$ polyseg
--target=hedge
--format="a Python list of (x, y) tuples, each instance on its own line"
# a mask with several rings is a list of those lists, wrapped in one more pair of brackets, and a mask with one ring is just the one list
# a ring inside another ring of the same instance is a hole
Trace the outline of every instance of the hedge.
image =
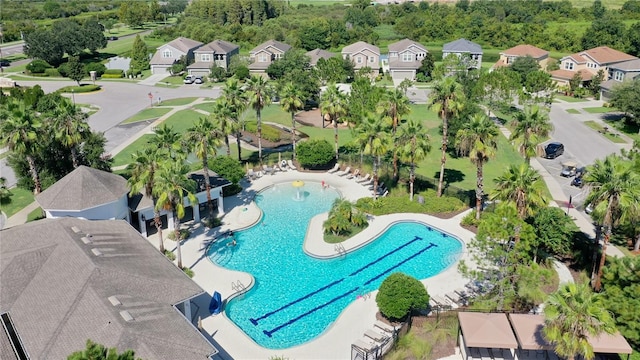
[(79, 86), (70, 86), (64, 87), (58, 90), (58, 92), (63, 93), (71, 93), (73, 89), (74, 94), (75, 93), (84, 93), (97, 91), (101, 89), (101, 86), (97, 85), (87, 84)]
[(109, 69), (105, 70), (104, 74), (117, 74), (121, 76), (123, 75), (124, 71), (121, 69)]
[(123, 74), (108, 74), (106, 73), (102, 75), (101, 78), (105, 79), (110, 78), (114, 78), (112, 79), (118, 78), (118, 79), (123, 77)]
[(57, 69), (53, 68), (49, 68), (47, 69), (46, 69), (44, 74), (47, 76), (52, 77), (61, 77), (61, 75)]

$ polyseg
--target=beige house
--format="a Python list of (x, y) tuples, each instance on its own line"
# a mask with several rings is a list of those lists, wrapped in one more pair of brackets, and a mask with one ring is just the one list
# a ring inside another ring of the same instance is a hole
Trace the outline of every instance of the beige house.
[(517, 59), (521, 57), (525, 57), (529, 56), (536, 60), (538, 64), (542, 70), (546, 69), (549, 59), (549, 52), (534, 46), (526, 44), (521, 44), (506, 50), (500, 53), (500, 57), (498, 61), (493, 65), (492, 69), (493, 69), (505, 66), (509, 66)]
[(316, 49), (309, 51), (305, 54), (310, 60), (310, 66), (314, 68), (317, 64), (318, 60), (322, 58), (326, 60), (330, 58), (335, 56), (337, 54), (321, 49)]
[(183, 56), (187, 57), (187, 59), (194, 59), (194, 51), (203, 45), (201, 42), (182, 37), (180, 37), (172, 41), (159, 47), (153, 56), (150, 61), (151, 74), (165, 74), (169, 75), (169, 70), (173, 64), (174, 64)]
[(343, 58), (351, 60), (354, 65), (354, 69), (357, 71), (364, 68), (370, 68), (374, 77), (379, 74), (380, 62), (380, 51), (378, 47), (359, 40), (359, 42), (344, 47), (341, 53)]
[(194, 51), (195, 62), (187, 67), (189, 74), (196, 75), (207, 75), (211, 73), (211, 69), (214, 64), (227, 70), (229, 66), (231, 58), (239, 53), (239, 46), (229, 42), (221, 40), (215, 40), (202, 46)]
[(410, 39), (403, 39), (388, 46), (389, 51), (388, 62), (389, 72), (394, 82), (400, 82), (405, 79), (415, 81), (417, 71), (420, 67), (428, 51), (424, 46)]
[(603, 70), (606, 78), (609, 72), (609, 68), (613, 65), (627, 61), (637, 59), (636, 57), (605, 46), (601, 46), (560, 58), (560, 69), (551, 72), (552, 79), (560, 86), (566, 86), (576, 73), (580, 74), (583, 82), (590, 81), (593, 76), (597, 74), (599, 70)]
[(285, 43), (274, 40), (270, 40), (259, 45), (250, 51), (250, 63), (248, 67), (251, 74), (255, 74), (266, 75), (266, 70), (271, 63), (283, 57), (285, 53), (293, 47)]

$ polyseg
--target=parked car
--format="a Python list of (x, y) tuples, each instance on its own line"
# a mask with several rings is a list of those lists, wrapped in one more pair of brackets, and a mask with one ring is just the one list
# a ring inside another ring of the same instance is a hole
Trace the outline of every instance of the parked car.
[(9, 67), (10, 65), (10, 61), (6, 59), (0, 59), (0, 67)]
[(196, 78), (194, 75), (188, 75), (183, 79), (184, 84), (193, 84), (195, 82)]
[(593, 212), (593, 207), (591, 203), (589, 204), (585, 207), (585, 213), (590, 214)]
[(204, 82), (204, 80), (202, 76), (196, 76), (194, 82), (196, 84), (203, 84)]
[(581, 188), (584, 186), (584, 183), (582, 175), (578, 176), (575, 176), (571, 183), (572, 186), (575, 186)]
[(566, 177), (570, 177), (576, 175), (577, 169), (577, 163), (573, 161), (566, 161), (562, 163), (562, 165), (561, 176)]
[(552, 142), (547, 145), (544, 150), (544, 157), (548, 159), (554, 159), (563, 154), (564, 152), (564, 146), (562, 143), (556, 142)]
[(118, 37), (116, 36), (111, 36), (107, 39), (109, 40), (113, 40), (111, 41), (118, 40)]

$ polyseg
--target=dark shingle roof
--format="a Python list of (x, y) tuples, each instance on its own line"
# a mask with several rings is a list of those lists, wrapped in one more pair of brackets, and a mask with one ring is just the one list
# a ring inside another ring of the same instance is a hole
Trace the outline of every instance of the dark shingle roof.
[(188, 53), (189, 51), (199, 47), (204, 44), (201, 43), (201, 42), (187, 38), (183, 37), (178, 37), (178, 38), (168, 43), (167, 45), (171, 46), (185, 53)]
[(309, 57), (311, 66), (315, 66), (320, 58), (326, 59), (325, 60), (335, 56), (337, 54), (321, 49), (315, 49), (308, 52), (304, 54)]
[(414, 41), (407, 38), (404, 39), (399, 41), (388, 45), (388, 48), (389, 52), (399, 52), (403, 50), (407, 49), (412, 46), (415, 46), (422, 50), (427, 51), (427, 50), (424, 46), (419, 43)]
[(253, 49), (252, 49), (250, 53), (256, 53), (262, 50), (266, 50), (269, 47), (274, 47), (278, 49), (283, 53), (287, 51), (292, 48), (291, 46), (285, 43), (275, 40), (269, 40), (257, 46)]
[(225, 54), (239, 48), (239, 46), (229, 42), (222, 40), (215, 40), (211, 42), (202, 46), (195, 51), (198, 52), (213, 52), (217, 54)]
[[(205, 359), (217, 350), (172, 306), (203, 293), (202, 289), (160, 253), (125, 221), (117, 220), (93, 221), (71, 218), (41, 220), (0, 231), (0, 308), (9, 313), (29, 355), (34, 359), (62, 359), (75, 351), (83, 349), (87, 338), (118, 350), (133, 349), (138, 357), (146, 359)], [(134, 318), (127, 322), (123, 315), (125, 311)]]
[(482, 53), (482, 49), (480, 45), (463, 38), (447, 43), (443, 45), (443, 51), (448, 52), (457, 52), (455, 53), (467, 52), (476, 54), (478, 53)]

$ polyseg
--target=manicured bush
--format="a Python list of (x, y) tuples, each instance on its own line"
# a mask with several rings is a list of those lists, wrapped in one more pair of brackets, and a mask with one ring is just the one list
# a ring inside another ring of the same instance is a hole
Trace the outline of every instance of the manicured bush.
[(73, 89), (74, 94), (75, 93), (84, 93), (97, 91), (101, 89), (102, 88), (98, 85), (86, 84), (79, 86), (70, 86), (64, 87), (58, 90), (58, 92), (63, 93), (71, 93)]
[(430, 297), (425, 286), (418, 280), (412, 277), (402, 273), (393, 273), (382, 282), (376, 297), (376, 302), (382, 315), (391, 320), (400, 320), (405, 318), (413, 310), (417, 310), (424, 309), (428, 306)]
[(183, 267), (182, 270), (185, 274), (191, 278), (195, 275), (193, 271), (192, 269), (191, 271), (191, 269), (187, 267)]
[[(189, 237), (190, 235), (190, 231), (187, 229), (181, 229), (179, 230), (180, 236), (180, 240), (183, 240)], [(170, 231), (167, 236), (168, 239), (171, 240), (175, 241), (176, 239), (176, 232), (174, 231)]]
[(57, 69), (51, 68), (49, 68), (45, 70), (44, 74), (49, 77), (61, 77), (61, 75)]
[(165, 249), (164, 254), (169, 260), (174, 261), (176, 258), (176, 256), (172, 251), (168, 250)]
[(323, 139), (319, 139), (317, 140), (310, 140), (299, 143), (296, 148), (296, 158), (303, 168), (317, 169), (326, 168), (334, 161), (334, 149), (331, 143)]
[(44, 74), (46, 69), (52, 68), (52, 66), (46, 62), (47, 61), (37, 59), (31, 62), (26, 66), (26, 70), (30, 73), (35, 74)]
[[(275, 142), (280, 141), (280, 131), (272, 126), (262, 123), (261, 130), (262, 134), (262, 138), (268, 141)], [(247, 122), (245, 125), (245, 130), (253, 134), (257, 134), (257, 122)]]
[(118, 79), (123, 77), (123, 74), (106, 74), (106, 73), (101, 76), (102, 79)]
[(91, 62), (93, 63), (86, 64), (85, 67), (86, 70), (88, 75), (90, 75), (90, 71), (96, 71), (96, 75), (97, 77), (101, 77), (105, 72), (107, 70), (104, 64), (97, 62)]
[(114, 75), (118, 75), (121, 77), (123, 76), (124, 72), (122, 69), (106, 69), (104, 72), (104, 74)]
[(241, 163), (233, 158), (225, 156), (219, 156), (211, 160), (209, 166), (210, 170), (214, 172), (220, 176), (228, 180), (233, 184), (237, 184), (244, 176), (245, 172)]
[(58, 66), (57, 70), (62, 77), (67, 77), (69, 73), (69, 70), (68, 63), (66, 62)]

